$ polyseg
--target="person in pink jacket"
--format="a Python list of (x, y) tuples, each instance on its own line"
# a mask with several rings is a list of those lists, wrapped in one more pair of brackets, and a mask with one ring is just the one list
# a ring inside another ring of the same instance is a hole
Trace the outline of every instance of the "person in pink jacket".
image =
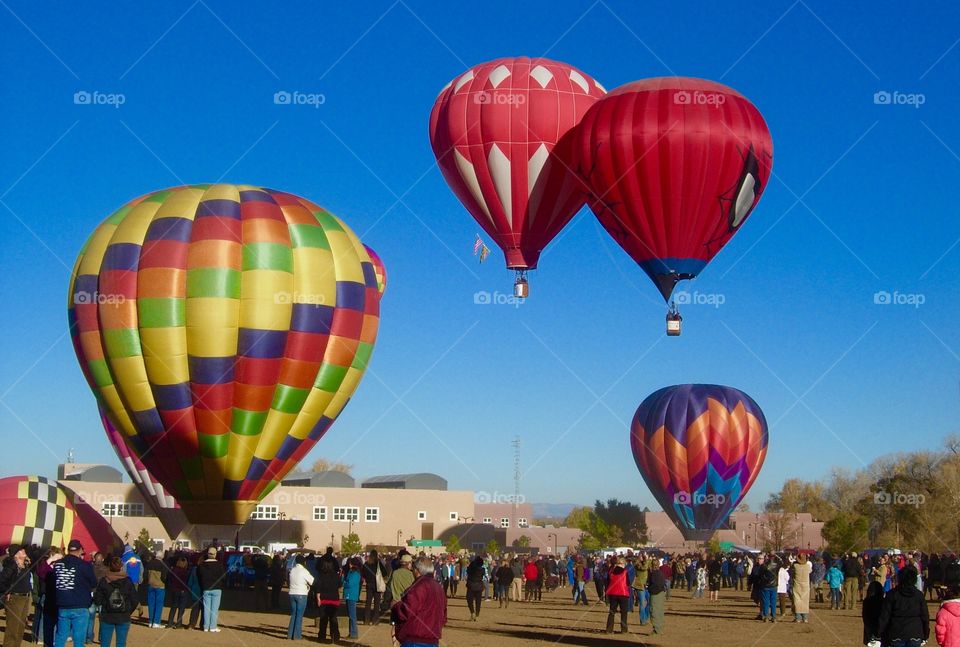
[(935, 634), (938, 644), (942, 647), (960, 647), (960, 587), (952, 586), (949, 592), (951, 598), (943, 602), (936, 616)]

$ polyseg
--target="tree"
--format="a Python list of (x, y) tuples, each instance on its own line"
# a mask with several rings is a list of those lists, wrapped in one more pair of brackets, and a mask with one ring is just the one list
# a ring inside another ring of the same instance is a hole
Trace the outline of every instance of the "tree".
[(485, 546), (485, 552), (489, 555), (494, 556), (500, 554), (501, 548), (498, 543), (495, 539), (491, 539)]
[(139, 553), (148, 552), (153, 553), (153, 541), (147, 529), (143, 527), (134, 541), (134, 548)]
[(604, 521), (609, 528), (617, 527), (620, 531), (620, 541), (615, 543), (625, 543), (635, 546), (647, 543), (647, 529), (642, 511), (638, 506), (629, 502), (616, 499), (609, 499), (604, 503), (598, 500), (595, 503), (593, 513)]
[(331, 471), (340, 472), (348, 474), (352, 471), (353, 465), (340, 462), (332, 462), (329, 460), (324, 458), (320, 458), (315, 460), (312, 466), (312, 472), (318, 472)]
[(352, 531), (349, 535), (341, 537), (341, 548), (340, 553), (343, 555), (352, 555), (361, 552), (363, 548), (363, 546), (357, 533)]
[(870, 527), (870, 522), (868, 518), (855, 512), (841, 512), (825, 524), (822, 531), (822, 535), (832, 553), (839, 554), (852, 550), (860, 550), (865, 547)]
[(718, 555), (721, 551), (721, 545), (718, 537), (716, 532), (707, 543), (706, 549), (710, 555)]
[(451, 534), (447, 541), (446, 548), (447, 552), (453, 554), (458, 554), (462, 549), (458, 535), (454, 534)]
[(563, 526), (582, 529), (591, 515), (593, 514), (593, 510), (588, 507), (576, 507), (568, 514), (563, 523)]
[(522, 535), (516, 539), (513, 543), (514, 547), (525, 548), (529, 548), (531, 541), (530, 536)]
[(782, 551), (787, 545), (790, 539), (796, 537), (796, 533), (793, 527), (795, 519), (792, 513), (775, 512), (765, 514), (765, 521), (767, 532), (765, 542), (765, 549), (777, 552)]

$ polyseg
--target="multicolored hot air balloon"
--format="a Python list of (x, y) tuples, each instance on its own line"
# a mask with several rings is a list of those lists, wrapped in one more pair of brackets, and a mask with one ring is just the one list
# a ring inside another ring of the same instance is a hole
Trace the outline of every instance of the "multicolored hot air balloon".
[(646, 398), (637, 410), (631, 426), (630, 439), (636, 465), (655, 498), (688, 540), (707, 540), (727, 519), (746, 494), (759, 473), (766, 455), (768, 442), (767, 422), (759, 406), (746, 394), (729, 386), (687, 384), (663, 388)]
[(369, 256), (375, 272), (378, 290), (381, 297), (385, 292), (387, 281), (387, 274), (385, 266), (381, 258), (371, 247), (364, 245), (365, 248)]
[(162, 484), (154, 478), (146, 467), (127, 445), (123, 435), (115, 428), (101, 409), (101, 421), (105, 429), (108, 441), (116, 453), (118, 458), (143, 498), (152, 509), (171, 538), (175, 540), (187, 525), (185, 516), (173, 496), (168, 493)]
[(576, 150), (578, 170), (590, 188), (589, 205), (607, 231), (651, 278), (668, 302), (678, 281), (695, 278), (744, 223), (759, 200), (771, 173), (773, 150), (769, 129), (757, 108), (739, 93), (721, 84), (700, 79), (669, 77), (637, 81), (613, 90), (590, 109), (576, 130)]
[(446, 85), (435, 101), (430, 120), (430, 140), (443, 176), (460, 201), (505, 254), (507, 268), (518, 270), (516, 296), (526, 296), (525, 271), (536, 268), (540, 253), (585, 203), (585, 190), (575, 173), (568, 153), (572, 152), (568, 134), (593, 104), (604, 94), (604, 89), (593, 79), (567, 64), (543, 58), (503, 58), (476, 65)]
[(64, 549), (71, 540), (75, 539), (81, 542), (88, 553), (99, 551), (119, 553), (123, 543), (104, 518), (78, 495), (58, 483), (39, 476), (15, 476), (0, 479), (0, 547), (20, 544), (35, 545), (43, 548), (54, 547)]
[(297, 464), (333, 424), (360, 382), (372, 353), (378, 329), (380, 299), (374, 266), (359, 239), (342, 221), (303, 197), (249, 185), (216, 184), (175, 187), (136, 198), (108, 217), (94, 232), (78, 257), (69, 290), (69, 321), (79, 362), (104, 413), (151, 475), (176, 498), (191, 523), (242, 524), (255, 504)]

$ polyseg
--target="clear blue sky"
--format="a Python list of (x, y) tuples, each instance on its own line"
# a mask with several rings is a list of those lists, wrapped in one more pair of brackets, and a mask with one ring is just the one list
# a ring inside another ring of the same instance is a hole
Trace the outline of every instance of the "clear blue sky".
[[(233, 181), (282, 188), (311, 198), (346, 220), (384, 259), (391, 275), (373, 365), (350, 406), (312, 454), (354, 463), (356, 475), (430, 470), (448, 477), (452, 488), (512, 492), (512, 436), (522, 436), (523, 492), (529, 501), (584, 502), (612, 496), (653, 505), (628, 449), (628, 424), (640, 400), (663, 385), (693, 381), (727, 383), (751, 393), (772, 422), (769, 456), (748, 502), (755, 505), (790, 476), (817, 478), (834, 465), (858, 466), (895, 449), (937, 448), (943, 436), (958, 429), (960, 354), (960, 213), (955, 194), (960, 181), (959, 7), (952, 3), (905, 5), (891, 2), (700, 4), (614, 2), (348, 3), (198, 2), (146, 4), (0, 2), (3, 137), (0, 171), (0, 253), (2, 317), (0, 385), (1, 474), (52, 473), (72, 446), (79, 460), (115, 463), (68, 340), (65, 310), (69, 268), (87, 234), (112, 210), (139, 194), (184, 182)], [(663, 305), (652, 285), (584, 209), (546, 252), (532, 280), (532, 298), (520, 307), (473, 304), (477, 290), (508, 292), (512, 281), (497, 252), (481, 267), (470, 254), (476, 227), (436, 170), (427, 135), (428, 112), (439, 89), (473, 63), (512, 55), (547, 56), (576, 65), (610, 88), (641, 78), (674, 74), (717, 79), (741, 91), (761, 109), (774, 136), (776, 174), (747, 225), (687, 290), (724, 295), (722, 307), (687, 305), (682, 338), (664, 338)], [(274, 105), (273, 94), (283, 90), (324, 95), (318, 108)], [(74, 104), (77, 91), (123, 94), (123, 106)], [(874, 104), (877, 91), (923, 94), (922, 106)], [(924, 295), (922, 306), (874, 304), (875, 292)]]

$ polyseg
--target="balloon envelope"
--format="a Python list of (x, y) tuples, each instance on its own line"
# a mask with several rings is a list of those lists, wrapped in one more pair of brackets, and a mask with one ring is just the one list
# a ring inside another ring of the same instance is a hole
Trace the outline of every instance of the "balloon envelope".
[(72, 539), (79, 540), (88, 554), (98, 551), (113, 552), (118, 555), (123, 544), (106, 519), (70, 489), (40, 476), (15, 476), (0, 479), (0, 547), (20, 544), (35, 545), (42, 548), (57, 547), (63, 550)]
[(688, 540), (706, 540), (723, 524), (745, 495), (759, 473), (767, 451), (768, 439), (767, 424), (761, 409), (748, 395), (732, 387), (700, 384), (687, 384), (663, 388), (644, 399), (634, 416), (630, 433), (631, 447), (637, 467), (656, 499)]
[(385, 291), (387, 283), (387, 272), (384, 263), (380, 257), (371, 247), (364, 245), (374, 269), (379, 294), (382, 296)]
[(761, 197), (771, 171), (773, 150), (769, 131), (758, 109), (739, 93), (724, 85), (700, 79), (669, 77), (637, 81), (613, 90), (590, 109), (576, 130), (577, 165), (590, 190), (589, 205), (607, 231), (652, 279), (665, 299), (669, 298), (678, 280), (695, 278), (745, 221)]
[(69, 291), (69, 321), (79, 362), (105, 415), (149, 472), (175, 497), (192, 523), (243, 523), (255, 504), (289, 472), (329, 429), (361, 380), (374, 347), (379, 317), (379, 296), (374, 268), (363, 245), (342, 221), (303, 197), (250, 185), (217, 184), (176, 187), (146, 195), (127, 203), (98, 226), (78, 256)]
[(534, 269), (541, 252), (585, 203), (585, 190), (573, 171), (567, 135), (605, 91), (596, 81), (570, 65), (548, 59), (502, 58), (475, 66), (447, 84), (435, 101), (430, 120), (430, 140), (445, 180), (473, 217), (504, 252), (507, 268)]

